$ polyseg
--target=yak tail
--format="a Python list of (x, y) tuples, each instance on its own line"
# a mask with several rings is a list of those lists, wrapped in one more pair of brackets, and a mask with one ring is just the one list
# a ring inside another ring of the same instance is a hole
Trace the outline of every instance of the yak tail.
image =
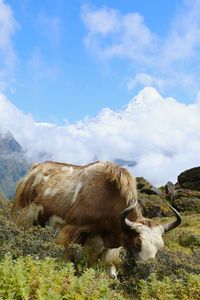
[(137, 202), (137, 185), (135, 177), (126, 169), (116, 164), (112, 163), (108, 163), (108, 166), (106, 170), (106, 179), (111, 182), (115, 182), (117, 187), (120, 192), (121, 196), (126, 199), (126, 204), (129, 205), (133, 204), (133, 203)]

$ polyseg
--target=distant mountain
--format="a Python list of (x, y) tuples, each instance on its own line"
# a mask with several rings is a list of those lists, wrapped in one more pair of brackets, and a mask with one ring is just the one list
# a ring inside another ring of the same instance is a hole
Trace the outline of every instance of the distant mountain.
[(138, 163), (135, 161), (125, 160), (118, 158), (113, 161), (121, 166), (133, 167)]
[[(192, 167), (199, 166), (200, 162), (199, 156), (200, 150), (199, 139), (200, 117), (200, 106), (197, 102), (191, 105), (182, 103), (170, 97), (162, 97), (154, 88), (146, 87), (125, 106), (118, 111), (114, 111), (108, 108), (103, 109), (94, 117), (87, 117), (75, 123), (71, 123), (67, 121), (58, 125), (46, 123), (37, 123), (31, 115), (24, 113), (8, 100), (5, 96), (0, 94), (0, 128), (5, 126), (14, 135), (18, 142), (26, 153), (26, 157), (32, 161), (37, 161), (52, 160), (77, 164), (85, 164), (94, 160), (111, 160), (129, 168), (132, 171), (139, 176), (143, 176), (156, 186), (162, 185), (169, 180), (175, 183), (177, 174), (183, 169), (188, 169)], [(12, 144), (8, 137), (1, 142), (1, 149), (9, 146), (10, 152), (14, 149), (15, 154), (19, 148), (16, 143)]]
[(5, 132), (7, 133), (0, 133), (0, 155), (7, 155), (15, 153), (19, 153), (23, 150), (22, 149), (19, 143), (15, 140), (13, 136), (10, 132)]
[(22, 148), (19, 143), (18, 143), (10, 132), (2, 132), (4, 133), (0, 133), (0, 194), (2, 193), (4, 195), (8, 198), (12, 198), (15, 192), (16, 184), (20, 177), (24, 176), (26, 172), (29, 167), (29, 164), (25, 158)]

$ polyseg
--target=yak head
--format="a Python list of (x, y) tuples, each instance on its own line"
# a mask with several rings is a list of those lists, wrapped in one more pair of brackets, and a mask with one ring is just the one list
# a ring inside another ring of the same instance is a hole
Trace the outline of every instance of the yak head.
[(141, 260), (146, 260), (155, 257), (158, 251), (164, 247), (163, 235), (167, 232), (175, 228), (180, 225), (181, 221), (181, 217), (176, 209), (169, 205), (169, 206), (174, 213), (176, 217), (176, 219), (170, 223), (161, 225), (155, 224), (151, 219), (143, 218), (138, 218), (135, 222), (128, 220), (127, 216), (131, 211), (135, 209), (137, 203), (122, 211), (121, 216), (121, 224), (126, 236), (125, 248), (127, 249), (129, 253), (136, 261), (140, 259)]

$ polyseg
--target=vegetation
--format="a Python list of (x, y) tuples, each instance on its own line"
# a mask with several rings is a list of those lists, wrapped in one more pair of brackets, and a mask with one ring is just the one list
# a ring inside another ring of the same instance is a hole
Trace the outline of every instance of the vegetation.
[[(66, 260), (63, 248), (54, 244), (54, 231), (49, 227), (44, 228), (38, 227), (33, 227), (25, 231), (21, 228), (17, 228), (9, 220), (10, 208), (11, 204), (1, 200), (2, 205), (0, 211), (0, 299), (26, 300), (67, 299), (134, 299), (147, 300), (151, 299), (162, 300), (182, 299), (187, 300), (193, 300), (200, 299), (200, 246), (199, 242), (200, 230), (200, 215), (197, 213), (183, 214), (183, 222), (180, 227), (166, 234), (165, 239), (166, 248), (157, 254), (156, 260), (150, 260), (146, 262), (139, 262), (135, 267), (130, 258), (124, 256), (117, 280), (109, 279), (107, 276), (103, 267), (97, 265), (92, 268), (88, 268), (87, 261), (82, 248), (77, 245), (72, 245), (77, 251), (76, 259), (74, 264)], [(159, 222), (166, 222), (171, 221), (172, 217), (157, 218)]]
[(64, 264), (51, 258), (47, 258), (43, 260), (38, 260), (34, 259), (29, 256), (25, 257), (21, 257), (14, 261), (10, 257), (6, 256), (0, 264), (0, 299), (13, 299), (18, 300), (22, 299), (26, 300), (31, 299), (53, 299), (51, 300), (61, 299), (124, 299), (122, 296), (109, 288), (109, 283), (104, 273), (99, 273), (92, 269), (87, 269), (79, 276), (75, 276), (75, 271), (73, 265), (70, 263)]

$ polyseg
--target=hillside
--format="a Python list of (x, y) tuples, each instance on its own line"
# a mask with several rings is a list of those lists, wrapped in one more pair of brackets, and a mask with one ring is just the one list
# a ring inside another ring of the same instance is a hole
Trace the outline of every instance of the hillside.
[(22, 149), (19, 143), (18, 143), (10, 132), (3, 132), (5, 133), (0, 133), (0, 192), (4, 194), (7, 198), (11, 199), (15, 191), (15, 188), (16, 184), (20, 177), (24, 176), (29, 166), (28, 162), (27, 162)]
[[(1, 229), (0, 236), (0, 296), (1, 300), (14, 299), (31, 299), (35, 300), (40, 299), (73, 299), (88, 299), (93, 300), (100, 299), (148, 300), (152, 299), (163, 300), (195, 300), (200, 299), (200, 192), (195, 189), (199, 186), (191, 183), (191, 173), (197, 180), (200, 168), (194, 168), (179, 175), (177, 185), (168, 184), (168, 195), (164, 194), (164, 187), (156, 190), (143, 178), (137, 178), (139, 197), (145, 216), (154, 218), (160, 223), (167, 223), (174, 218), (167, 205), (168, 201), (181, 212), (183, 220), (181, 225), (164, 236), (165, 248), (158, 253), (156, 258), (143, 262), (138, 262), (136, 267), (127, 255), (122, 252), (122, 262), (119, 270), (118, 279), (113, 280), (107, 277), (104, 266), (98, 264), (88, 268), (87, 260), (88, 254), (86, 250), (78, 245), (70, 245), (69, 251), (75, 251), (75, 259), (73, 265), (67, 260), (62, 247), (54, 244), (55, 235), (52, 227), (33, 227), (27, 230), (14, 226), (9, 220), (10, 211), (12, 203), (3, 201), (0, 210), (0, 225)], [(157, 195), (158, 190), (161, 196)], [(190, 182), (190, 190), (188, 188)]]

